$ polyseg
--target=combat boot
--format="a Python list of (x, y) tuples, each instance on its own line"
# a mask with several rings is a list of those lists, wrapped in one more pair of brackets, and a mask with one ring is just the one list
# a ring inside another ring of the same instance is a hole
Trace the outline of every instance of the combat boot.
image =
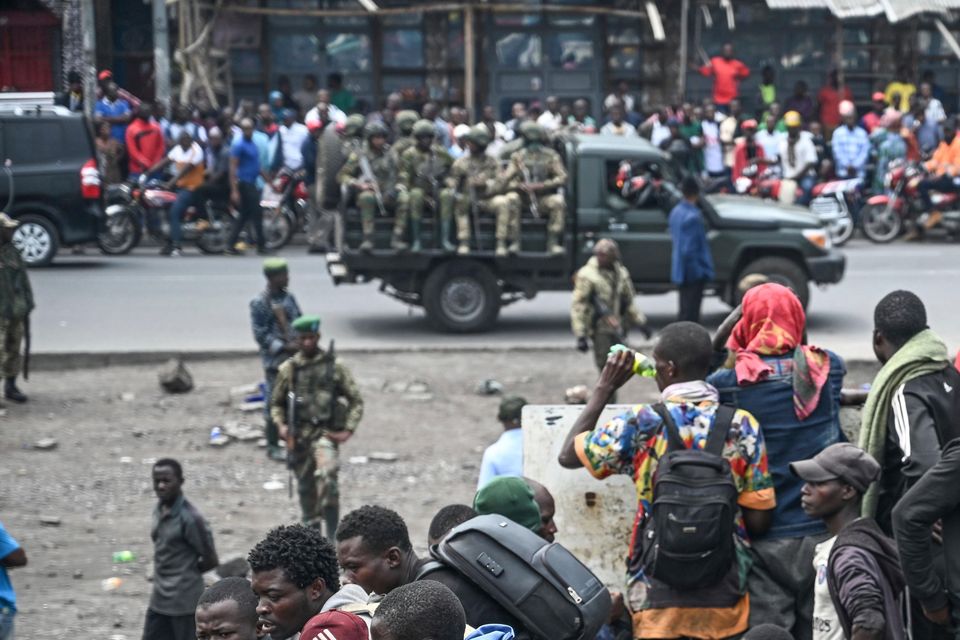
[(8, 377), (5, 382), (4, 395), (6, 398), (14, 402), (20, 403), (24, 403), (28, 400), (27, 396), (20, 391), (16, 386), (16, 377)]
[(421, 251), (421, 218), (411, 220), (411, 228), (412, 238), (411, 247), (412, 251), (418, 252)]
[(500, 257), (504, 257), (508, 254), (506, 245), (505, 241), (501, 240), (497, 240), (495, 254), (495, 256)]
[[(442, 219), (440, 225), (440, 244), (444, 251), (453, 252), (457, 247), (450, 241), (451, 223), (451, 219), (447, 218), (448, 219)], [(464, 245), (461, 242), (461, 247)]]
[(468, 242), (464, 241), (461, 241), (456, 251), (458, 255), (466, 255), (470, 254), (470, 248)]
[(555, 255), (564, 254), (564, 249), (559, 243), (559, 234), (555, 233), (549, 233), (547, 240), (547, 247), (548, 253)]
[(374, 232), (374, 221), (365, 219), (362, 222), (362, 226), (363, 240), (360, 246), (360, 251), (368, 252), (372, 250), (374, 246), (373, 242)]
[(520, 252), (521, 248), (520, 242), (519, 238), (514, 238), (511, 242), (508, 247), (508, 251), (512, 256)]
[(339, 506), (328, 506), (324, 508), (324, 518), (327, 534), (329, 540), (334, 540), (339, 521)]

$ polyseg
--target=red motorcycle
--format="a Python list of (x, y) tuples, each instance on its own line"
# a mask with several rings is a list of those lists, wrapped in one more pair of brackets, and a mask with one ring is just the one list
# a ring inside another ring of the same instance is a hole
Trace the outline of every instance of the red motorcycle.
[[(920, 194), (919, 187), (926, 174), (921, 165), (914, 162), (895, 161), (890, 163), (884, 181), (885, 192), (869, 197), (861, 212), (861, 226), (867, 238), (876, 243), (888, 243), (900, 235), (908, 221), (913, 221), (922, 229), (930, 212), (926, 211)], [(950, 237), (960, 235), (960, 193), (935, 193), (930, 197), (936, 209), (942, 213), (942, 217), (936, 226), (944, 229)]]
[(269, 250), (276, 250), (286, 245), (298, 230), (305, 230), (307, 225), (307, 213), (309, 205), (309, 192), (300, 173), (283, 167), (272, 182), (264, 186), (261, 197), (261, 206), (264, 218), (264, 229), (266, 245)]

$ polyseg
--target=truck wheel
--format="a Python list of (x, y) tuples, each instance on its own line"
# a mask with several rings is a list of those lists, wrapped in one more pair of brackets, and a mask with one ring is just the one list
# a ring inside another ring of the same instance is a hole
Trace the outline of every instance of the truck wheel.
[(735, 288), (734, 303), (739, 304), (742, 298), (742, 294), (737, 287), (738, 283), (748, 276), (754, 274), (766, 276), (770, 281), (789, 287), (798, 297), (804, 309), (808, 306), (810, 295), (808, 277), (803, 268), (794, 261), (788, 258), (771, 256), (754, 260), (742, 269), (733, 285)]
[(453, 260), (435, 268), (428, 276), (423, 288), (423, 303), (431, 324), (438, 329), (453, 333), (481, 332), (490, 328), (498, 316), (500, 308), (500, 288), (494, 275), (489, 268), (477, 262)]
[(15, 247), (21, 254), (26, 265), (30, 267), (46, 266), (52, 262), (59, 248), (59, 240), (55, 226), (44, 216), (28, 214), (17, 218), (19, 225), (13, 235), (12, 241)]

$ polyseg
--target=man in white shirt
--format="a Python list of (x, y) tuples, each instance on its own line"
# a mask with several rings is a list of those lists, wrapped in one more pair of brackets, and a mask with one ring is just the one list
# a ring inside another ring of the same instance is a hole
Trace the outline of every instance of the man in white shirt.
[(317, 91), (317, 104), (307, 112), (304, 119), (305, 121), (316, 120), (321, 120), (320, 108), (322, 104), (326, 110), (328, 119), (335, 124), (346, 123), (347, 116), (342, 110), (335, 105), (331, 103), (331, 97), (328, 89), (321, 89)]
[(174, 166), (173, 177), (163, 186), (167, 189), (176, 191), (177, 197), (174, 203), (168, 211), (169, 227), (169, 236), (160, 254), (175, 257), (181, 255), (182, 223), (183, 215), (193, 202), (193, 191), (203, 183), (205, 168), (205, 159), (204, 152), (200, 145), (194, 141), (188, 130), (182, 129), (179, 134), (177, 142), (169, 151), (167, 155), (141, 176), (153, 175), (171, 164)]
[(286, 109), (283, 115), (283, 123), (279, 128), (279, 138), (278, 151), (275, 156), (273, 170), (279, 170), (281, 166), (295, 172), (303, 168), (303, 161), (302, 148), (304, 143), (309, 136), (309, 130), (305, 125), (296, 121), (296, 112), (291, 109)]
[(604, 108), (609, 111), (613, 106), (617, 102), (621, 103), (627, 113), (634, 111), (635, 103), (634, 97), (628, 93), (629, 88), (628, 83), (624, 80), (620, 80), (617, 84), (615, 88), (604, 100)]
[(779, 157), (780, 148), (780, 144), (784, 137), (784, 134), (776, 130), (777, 118), (773, 115), (767, 115), (765, 119), (764, 126), (755, 136), (756, 143), (763, 148), (764, 156), (769, 160), (773, 160)]
[(478, 485), (478, 490), (497, 477), (506, 476), (523, 476), (522, 461), (523, 457), (521, 423), (522, 409), (527, 403), (524, 398), (517, 396), (508, 396), (501, 401), (497, 417), (503, 426), (504, 431), (496, 442), (488, 447), (483, 454)]
[(545, 111), (537, 118), (537, 123), (549, 132), (557, 130), (562, 124), (562, 117), (560, 114), (558, 97), (554, 96), (548, 96), (545, 101), (546, 107)]
[(703, 153), (705, 170), (710, 177), (716, 178), (726, 176), (726, 170), (724, 165), (723, 148), (720, 136), (720, 126), (717, 120), (716, 107), (712, 104), (708, 104), (704, 108), (701, 126), (703, 137)]
[[(781, 186), (781, 193), (786, 188), (788, 194), (796, 188), (790, 183), (796, 183), (802, 190), (801, 196), (796, 203), (805, 206), (809, 203), (811, 191), (816, 181), (815, 169), (818, 162), (818, 156), (810, 134), (801, 130), (802, 124), (802, 118), (797, 111), (788, 111), (783, 118), (788, 130), (786, 137), (781, 140), (778, 152), (781, 163), (782, 175), (784, 182)], [(790, 198), (781, 197), (781, 201), (789, 202)]]
[(635, 127), (624, 119), (625, 115), (623, 105), (618, 102), (610, 106), (609, 111), (610, 121), (605, 124), (600, 130), (600, 135), (614, 135), (628, 137), (637, 137), (637, 132)]

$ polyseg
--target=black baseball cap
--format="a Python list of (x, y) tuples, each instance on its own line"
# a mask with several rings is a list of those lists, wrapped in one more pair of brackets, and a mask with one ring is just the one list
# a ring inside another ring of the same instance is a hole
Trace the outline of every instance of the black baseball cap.
[(881, 468), (878, 462), (867, 452), (850, 443), (839, 443), (829, 446), (811, 459), (794, 462), (789, 465), (792, 473), (807, 482), (824, 482), (837, 479), (842, 480), (862, 493), (878, 478)]

